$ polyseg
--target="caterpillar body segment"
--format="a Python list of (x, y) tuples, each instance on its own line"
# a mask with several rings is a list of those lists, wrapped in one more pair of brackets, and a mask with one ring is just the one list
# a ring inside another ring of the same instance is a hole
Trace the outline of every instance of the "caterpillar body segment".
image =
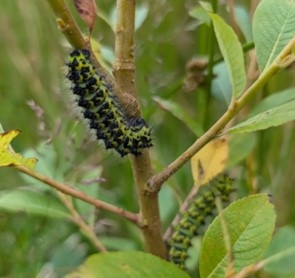
[(68, 70), (67, 77), (71, 83), (71, 90), (75, 98), (77, 105), (81, 108), (83, 117), (87, 119), (89, 128), (94, 131), (97, 139), (103, 141), (106, 149), (115, 149), (122, 157), (131, 154), (136, 156), (140, 155), (145, 148), (152, 147), (151, 131), (144, 119), (140, 118), (131, 118), (127, 116), (116, 95), (114, 89), (96, 69), (91, 62), (90, 52), (86, 49), (76, 49), (71, 54), (67, 64)]

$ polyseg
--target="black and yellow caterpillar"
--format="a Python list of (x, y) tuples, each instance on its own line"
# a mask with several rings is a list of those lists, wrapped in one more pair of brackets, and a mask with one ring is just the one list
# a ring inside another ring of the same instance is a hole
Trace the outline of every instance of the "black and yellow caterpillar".
[(75, 101), (81, 109), (82, 115), (87, 121), (90, 129), (94, 131), (97, 139), (103, 141), (106, 149), (115, 149), (122, 157), (129, 154), (137, 156), (141, 154), (144, 149), (152, 146), (151, 131), (144, 119), (140, 118), (131, 118), (127, 116), (115, 94), (113, 86), (108, 83), (103, 75), (98, 72), (91, 62), (90, 52), (86, 49), (76, 49), (70, 55), (69, 61), (66, 64), (68, 68), (67, 78), (71, 81), (71, 90), (75, 97)]
[(204, 231), (204, 226), (208, 225), (210, 221), (210, 215), (212, 220), (212, 216), (216, 210), (215, 205), (215, 199), (218, 195), (224, 204), (228, 204), (230, 192), (233, 192), (232, 179), (226, 175), (221, 175), (212, 180), (203, 190), (188, 206), (184, 213), (180, 216), (179, 221), (173, 228), (173, 233), (167, 241), (169, 256), (169, 260), (180, 268), (185, 270), (186, 268), (185, 263), (188, 258), (188, 250), (192, 243), (192, 239), (196, 236), (202, 234)]

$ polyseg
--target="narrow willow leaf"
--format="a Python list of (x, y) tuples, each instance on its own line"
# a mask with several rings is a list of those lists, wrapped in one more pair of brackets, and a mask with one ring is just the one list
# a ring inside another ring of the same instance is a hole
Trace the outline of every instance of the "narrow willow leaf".
[(293, 100), (295, 100), (295, 88), (291, 87), (283, 91), (277, 92), (274, 94), (270, 95), (264, 99), (255, 106), (250, 112), (249, 116), (253, 116), (270, 109), (284, 104)]
[(15, 190), (2, 191), (0, 195), (0, 209), (12, 212), (26, 212), (30, 214), (35, 214), (44, 216), (48, 217), (61, 218), (70, 218), (69, 214), (64, 206), (54, 198), (38, 192), (25, 189), (13, 189)]
[(265, 259), (264, 264), (265, 265), (264, 269), (269, 272), (273, 275), (286, 275), (291, 273), (295, 274), (295, 228), (288, 226), (279, 230), (273, 239), (268, 249), (264, 255)]
[(193, 133), (197, 136), (201, 136), (203, 134), (203, 130), (199, 123), (194, 119), (180, 106), (176, 103), (171, 101), (162, 99), (158, 97), (153, 98), (153, 100), (157, 102), (161, 107), (162, 108), (174, 115), (174, 116), (185, 124), (186, 124), (188, 128), (190, 128)]
[(207, 11), (202, 7), (198, 5), (189, 11), (189, 15), (194, 18), (198, 20), (200, 23), (200, 24), (204, 23), (208, 25), (209, 27), (211, 21)]
[(239, 134), (232, 136), (232, 137), (229, 142), (229, 157), (226, 168), (231, 168), (239, 162), (245, 159), (253, 150), (256, 144), (256, 135), (253, 133), (247, 133), (245, 134)]
[(233, 127), (228, 130), (229, 133), (239, 133), (252, 132), (266, 129), (270, 127), (278, 126), (293, 120), (295, 119), (295, 101), (291, 101), (291, 102), (284, 104), (268, 110), (253, 117)]
[(125, 238), (124, 236), (120, 237), (113, 236), (111, 237), (108, 235), (102, 236), (104, 235), (100, 235), (99, 238), (99, 239), (103, 245), (107, 250), (111, 250), (115, 251), (116, 250), (121, 251), (136, 250), (138, 247), (137, 243), (131, 238)]
[(210, 13), (213, 13), (213, 9), (211, 3), (210, 3), (203, 1), (198, 1), (198, 4), (205, 10)]
[(270, 65), (277, 57), (282, 50), (295, 35), (295, 1), (285, 0), (265, 0), (260, 3), (255, 12), (253, 19), (253, 35), (257, 56), (259, 68), (262, 71), (269, 67)]
[(135, 21), (135, 30), (137, 30), (141, 27), (143, 23), (146, 19), (148, 15), (149, 10), (149, 6), (147, 4), (143, 4), (141, 5), (137, 4), (136, 6)]
[(222, 62), (215, 65), (214, 65), (213, 69), (213, 73), (215, 77), (212, 81), (211, 91), (214, 96), (219, 100), (225, 102), (228, 107), (230, 103), (232, 95), (232, 88), (230, 79), (225, 62)]
[[(261, 256), (268, 246), (271, 240), (275, 222), (275, 214), (273, 205), (270, 203), (268, 194), (257, 194), (239, 200), (233, 203), (219, 214), (209, 227), (204, 237), (201, 250), (200, 261), (200, 274), (201, 278), (210, 277), (226, 277), (229, 264), (229, 252), (232, 252), (233, 266), (236, 273), (246, 266), (256, 262)], [(226, 229), (222, 228), (226, 225)]]
[(235, 15), (237, 22), (239, 25), (239, 27), (243, 33), (247, 42), (251, 42), (253, 41), (251, 23), (250, 16), (249, 12), (250, 12), (248, 8), (246, 6), (242, 5), (235, 5), (234, 9)]
[(244, 64), (244, 59), (242, 47), (236, 35), (230, 26), (220, 17), (216, 14), (210, 14), (213, 24), (220, 50), (223, 56), (228, 69), (232, 87), (233, 97), (238, 97), (243, 91), (245, 87), (246, 83), (246, 76)]
[(89, 277), (96, 278), (112, 277), (121, 278), (147, 278), (151, 277), (166, 278), (188, 278), (188, 275), (177, 267), (170, 263), (150, 254), (136, 251), (122, 251), (120, 252), (110, 252), (93, 255), (88, 258), (85, 263), (80, 266), (77, 271), (65, 276), (68, 278), (85, 278)]

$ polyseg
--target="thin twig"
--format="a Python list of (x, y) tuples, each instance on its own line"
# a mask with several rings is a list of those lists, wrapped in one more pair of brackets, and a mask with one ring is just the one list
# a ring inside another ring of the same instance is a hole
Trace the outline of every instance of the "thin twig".
[(76, 48), (86, 48), (86, 42), (82, 35), (82, 34), (72, 17), (66, 4), (64, 0), (47, 0), (49, 4), (52, 8), (55, 13), (57, 18), (56, 19), (58, 25), (60, 29), (71, 45)]
[(79, 190), (64, 184), (58, 182), (50, 178), (38, 173), (31, 169), (23, 166), (15, 166), (15, 168), (24, 173), (50, 186), (66, 194), (77, 198), (88, 203), (93, 205), (97, 208), (109, 211), (118, 215), (122, 216), (126, 218), (132, 222), (139, 224), (139, 219), (138, 215), (115, 206), (92, 197)]

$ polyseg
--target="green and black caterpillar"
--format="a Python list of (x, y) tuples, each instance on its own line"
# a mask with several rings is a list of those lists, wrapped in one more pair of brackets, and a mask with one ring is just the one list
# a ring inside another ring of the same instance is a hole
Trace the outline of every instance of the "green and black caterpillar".
[(66, 64), (68, 68), (67, 78), (72, 82), (71, 89), (77, 104), (81, 108), (82, 116), (88, 120), (89, 128), (94, 131), (97, 139), (103, 141), (106, 149), (115, 149), (122, 157), (129, 154), (137, 156), (141, 154), (144, 149), (152, 146), (151, 131), (144, 119), (140, 118), (132, 118), (128, 117), (119, 102), (112, 86), (107, 82), (105, 77), (98, 72), (91, 62), (90, 52), (86, 49), (76, 49), (70, 55), (69, 61)]
[(212, 180), (203, 190), (188, 206), (184, 213), (179, 217), (179, 221), (173, 228), (172, 235), (168, 238), (167, 242), (169, 253), (169, 260), (180, 268), (186, 270), (185, 263), (188, 258), (188, 250), (192, 243), (194, 237), (203, 233), (205, 228), (213, 218), (214, 211), (216, 211), (215, 204), (215, 198), (220, 197), (223, 204), (227, 205), (229, 201), (229, 196), (232, 191), (233, 193), (232, 179), (226, 175), (221, 175)]

